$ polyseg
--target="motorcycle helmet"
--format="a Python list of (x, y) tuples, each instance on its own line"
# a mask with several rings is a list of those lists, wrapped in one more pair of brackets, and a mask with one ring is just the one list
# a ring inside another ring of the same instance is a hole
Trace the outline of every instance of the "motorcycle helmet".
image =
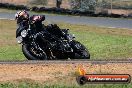
[(20, 22), (25, 20), (26, 21), (30, 20), (29, 19), (29, 15), (27, 11), (23, 10), (22, 11), (18, 11), (15, 15), (15, 20), (17, 20), (17, 23), (21, 23)]

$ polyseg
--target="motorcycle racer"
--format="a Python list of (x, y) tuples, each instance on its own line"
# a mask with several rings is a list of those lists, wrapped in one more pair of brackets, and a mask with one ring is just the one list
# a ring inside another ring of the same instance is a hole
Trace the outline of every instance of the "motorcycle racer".
[(46, 26), (45, 27), (42, 23), (45, 19), (45, 15), (33, 15), (30, 17), (29, 18), (29, 13), (27, 11), (23, 10), (22, 11), (18, 11), (15, 15), (15, 20), (17, 20), (18, 29), (25, 28), (23, 29), (28, 29), (30, 24), (31, 29), (36, 30), (38, 32), (46, 30), (48, 32), (53, 35), (54, 35), (59, 38), (64, 37), (65, 37), (65, 36), (60, 28), (55, 24), (50, 24)]
[[(18, 11), (15, 15), (15, 20), (17, 21), (18, 31), (17, 29), (16, 34), (17, 34), (20, 30), (21, 32), (21, 29), (28, 29), (29, 27), (29, 15), (27, 11), (23, 10), (22, 11)], [(17, 36), (18, 35), (16, 35), (16, 36)]]

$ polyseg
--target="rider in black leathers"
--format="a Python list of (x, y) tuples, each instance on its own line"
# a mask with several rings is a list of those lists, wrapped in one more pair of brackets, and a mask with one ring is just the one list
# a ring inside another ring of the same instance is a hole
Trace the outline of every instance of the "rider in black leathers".
[(35, 32), (46, 31), (51, 34), (59, 38), (64, 37), (65, 37), (63, 33), (60, 29), (56, 24), (50, 24), (46, 26), (42, 24), (42, 21), (46, 20), (45, 19), (45, 15), (34, 15), (30, 17), (29, 16), (28, 12), (24, 10), (20, 11), (15, 14), (15, 18), (17, 21), (18, 29), (25, 28), (23, 29), (28, 29), (30, 24), (30, 29), (33, 29)]

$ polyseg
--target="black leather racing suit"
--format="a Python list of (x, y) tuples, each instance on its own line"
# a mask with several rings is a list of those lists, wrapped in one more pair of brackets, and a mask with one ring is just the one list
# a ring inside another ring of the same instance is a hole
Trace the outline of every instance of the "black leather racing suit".
[(19, 31), (22, 31), (24, 29), (28, 29), (29, 28), (29, 24), (28, 20), (24, 20), (20, 21), (18, 19), (17, 24), (18, 27), (16, 33), (16, 37), (20, 34), (18, 33), (22, 33)]

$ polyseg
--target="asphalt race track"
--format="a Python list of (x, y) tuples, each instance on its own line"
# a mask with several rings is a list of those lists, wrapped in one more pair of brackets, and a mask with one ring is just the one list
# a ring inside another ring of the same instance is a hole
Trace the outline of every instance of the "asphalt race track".
[[(131, 26), (132, 22), (132, 19), (128, 19), (122, 18), (118, 19), (120, 18), (111, 18), (95, 17), (87, 17), (81, 16), (83, 17), (76, 16), (72, 16), (56, 15), (46, 15), (46, 21), (50, 22), (48, 23), (64, 22), (72, 24), (76, 24), (87, 25), (92, 25), (104, 27), (115, 28), (131, 29), (132, 29), (132, 24)], [(16, 13), (9, 13), (3, 12), (5, 13), (0, 12), (0, 19), (14, 19), (14, 14)], [(31, 13), (30, 15), (32, 15)]]
[(103, 64), (114, 63), (112, 64), (117, 63), (132, 63), (132, 59), (129, 59), (125, 60), (126, 59), (120, 60), (89, 60), (83, 59), (85, 60), (79, 59), (77, 60), (39, 60), (41, 61), (35, 60), (31, 60), (17, 61), (0, 61), (0, 64), (78, 64), (82, 63), (89, 64), (89, 63), (94, 64)]

